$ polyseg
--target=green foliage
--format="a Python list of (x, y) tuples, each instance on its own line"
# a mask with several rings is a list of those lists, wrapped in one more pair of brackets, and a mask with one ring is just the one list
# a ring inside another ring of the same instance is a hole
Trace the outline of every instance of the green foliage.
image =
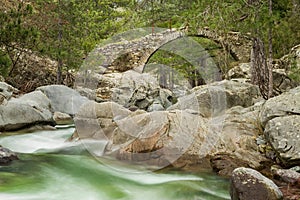
[(9, 69), (12, 63), (8, 55), (7, 56), (4, 52), (0, 51), (0, 74), (5, 77), (8, 75), (9, 71)]
[(39, 34), (35, 27), (29, 26), (25, 21), (28, 16), (32, 14), (33, 9), (31, 5), (23, 2), (24, 1), (12, 1), (11, 4), (12, 4), (11, 8), (1, 7), (0, 12), (0, 48), (2, 48), (0, 53), (1, 65), (1, 69), (2, 75), (6, 76), (12, 73), (18, 61), (20, 54), (27, 49), (33, 48), (38, 40)]
[[(0, 7), (0, 46), (2, 50), (0, 57), (1, 69), (9, 73), (18, 60), (15, 53), (25, 48), (37, 51), (56, 60), (61, 60), (65, 69), (76, 68), (80, 67), (84, 59), (93, 48), (108, 38), (114, 42), (121, 41), (125, 38), (109, 37), (124, 31), (135, 29), (131, 34), (127, 34), (125, 39), (130, 40), (145, 34), (141, 31), (135, 31), (140, 27), (150, 27), (172, 28), (189, 27), (188, 31), (192, 36), (200, 28), (206, 27), (220, 34), (230, 31), (238, 31), (244, 33), (249, 33), (253, 36), (259, 36), (266, 44), (268, 37), (268, 28), (272, 26), (273, 34), (273, 48), (274, 56), (278, 58), (285, 54), (300, 41), (300, 1), (288, 0), (289, 1), (273, 0), (273, 13), (271, 18), (268, 11), (268, 1), (257, 0), (253, 1), (205, 0), (117, 0), (113, 1), (107, 0), (37, 0), (11, 1), (5, 0)], [(227, 62), (231, 62), (231, 58), (219, 49), (220, 47), (214, 43), (203, 40), (199, 42), (207, 49), (216, 49), (209, 52), (215, 59), (216, 63), (225, 74), (230, 67)], [(182, 60), (173, 55), (159, 53), (151, 59), (170, 65), (187, 74), (184, 70), (191, 67)], [(161, 29), (155, 28), (155, 32)]]

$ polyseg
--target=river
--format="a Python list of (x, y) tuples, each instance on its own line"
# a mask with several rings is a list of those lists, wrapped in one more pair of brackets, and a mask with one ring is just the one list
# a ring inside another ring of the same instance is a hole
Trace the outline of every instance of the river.
[(0, 166), (0, 199), (3, 200), (106, 200), (217, 200), (230, 199), (229, 192), (229, 181), (209, 172), (194, 174), (180, 171), (166, 170), (155, 172), (133, 169), (125, 165), (119, 165), (114, 162), (110, 163), (107, 159), (95, 158), (85, 150), (85, 147), (79, 142), (66, 142), (66, 140), (74, 131), (74, 127), (68, 127), (55, 130), (47, 130), (42, 131), (4, 134), (0, 135), (0, 145), (19, 153), (20, 160), (14, 161), (11, 165), (5, 166)]

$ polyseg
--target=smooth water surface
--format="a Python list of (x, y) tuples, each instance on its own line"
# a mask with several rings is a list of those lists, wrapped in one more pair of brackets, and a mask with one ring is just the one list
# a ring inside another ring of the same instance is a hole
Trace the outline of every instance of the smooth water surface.
[(194, 174), (189, 174), (182, 172), (166, 172), (132, 171), (125, 165), (119, 166), (115, 164), (107, 164), (107, 161), (101, 163), (101, 159), (95, 159), (89, 153), (85, 151), (85, 147), (79, 142), (66, 142), (66, 140), (73, 132), (74, 128), (68, 128), (51, 131), (40, 131), (32, 133), (27, 133), (15, 135), (4, 135), (0, 136), (0, 145), (20, 153), (20, 159), (7, 166), (0, 166), (0, 199), (7, 200), (100, 200), (213, 200), (230, 199), (228, 192), (228, 181), (216, 176), (212, 173)]

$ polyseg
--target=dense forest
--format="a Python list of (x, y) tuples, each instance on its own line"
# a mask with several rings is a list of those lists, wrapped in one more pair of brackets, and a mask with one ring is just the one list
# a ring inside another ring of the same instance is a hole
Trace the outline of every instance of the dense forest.
[[(11, 1), (3, 0), (0, 6), (0, 67), (1, 75), (8, 79), (21, 71), (25, 66), (19, 63), (24, 52), (47, 57), (57, 62), (56, 71), (56, 83), (62, 83), (62, 73), (78, 69), (89, 52), (99, 43), (117, 33), (141, 27), (185, 28), (191, 36), (200, 28), (206, 27), (220, 35), (230, 32), (239, 32), (252, 38), (254, 49), (263, 49), (263, 56), (258, 53), (254, 54), (254, 59), (261, 62), (256, 63), (258, 68), (268, 68), (267, 60), (272, 63), (272, 59), (279, 58), (288, 53), (293, 46), (299, 44), (300, 38), (300, 0), (294, 0), (283, 1), (277, 0), (218, 0), (214, 1), (202, 0), (117, 0), (113, 1), (103, 0), (89, 0), (85, 1), (75, 0), (15, 0)], [(155, 58), (169, 62), (179, 62), (178, 59), (166, 59), (166, 54), (162, 52)], [(265, 98), (271, 95), (266, 88)], [(271, 78), (267, 76), (253, 82)]]

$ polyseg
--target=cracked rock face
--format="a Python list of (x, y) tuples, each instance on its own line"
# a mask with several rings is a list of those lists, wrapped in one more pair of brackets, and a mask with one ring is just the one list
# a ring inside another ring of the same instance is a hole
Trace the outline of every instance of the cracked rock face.
[(280, 159), (285, 163), (289, 165), (294, 164), (299, 164), (300, 162), (300, 116), (298, 115), (289, 115), (291, 116), (277, 117), (269, 121), (268, 122), (265, 129), (265, 135), (268, 140), (274, 149), (277, 153)]
[(270, 99), (264, 104), (260, 113), (260, 120), (265, 129), (264, 134), (270, 144), (276, 153), (278, 157), (284, 164), (288, 165), (299, 164), (300, 162), (300, 102), (300, 87), (298, 87), (293, 89), (288, 92), (276, 97)]

